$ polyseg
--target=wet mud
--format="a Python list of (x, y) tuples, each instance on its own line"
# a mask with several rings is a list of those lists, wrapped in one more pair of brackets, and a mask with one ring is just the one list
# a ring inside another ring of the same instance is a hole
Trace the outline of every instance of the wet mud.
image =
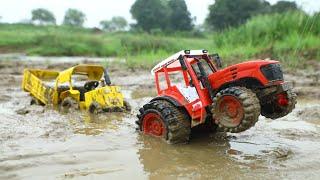
[(275, 120), (260, 117), (259, 122), (251, 129), (240, 134), (224, 133), (212, 133), (197, 131), (193, 131), (190, 143), (185, 145), (169, 145), (162, 141), (152, 137), (145, 136), (137, 132), (135, 124), (137, 109), (150, 100), (155, 94), (153, 83), (153, 79), (148, 70), (134, 71), (115, 66), (109, 68), (111, 79), (115, 84), (120, 85), (125, 95), (132, 107), (132, 111), (125, 113), (107, 113), (96, 115), (91, 115), (84, 112), (74, 112), (67, 114), (46, 107), (30, 104), (31, 99), (27, 93), (22, 91), (20, 87), (23, 69), (27, 67), (38, 68), (51, 68), (62, 70), (75, 64), (84, 62), (105, 63), (105, 59), (96, 59), (78, 58), (74, 59), (62, 58), (56, 61), (52, 59), (28, 57), (18, 58), (10, 57), (3, 60), (0, 56), (0, 179), (125, 179), (218, 179), (320, 179), (320, 87), (315, 80), (310, 80), (309, 75), (293, 74), (286, 75), (288, 80), (293, 80), (299, 95), (298, 103), (296, 109), (286, 117)]

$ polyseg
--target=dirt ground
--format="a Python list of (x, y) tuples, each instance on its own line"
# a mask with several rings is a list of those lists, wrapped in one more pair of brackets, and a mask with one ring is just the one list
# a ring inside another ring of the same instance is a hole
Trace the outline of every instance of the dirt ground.
[(245, 132), (237, 134), (213, 134), (193, 132), (190, 144), (184, 145), (169, 145), (164, 142), (154, 138), (145, 136), (137, 132), (135, 123), (137, 110), (155, 95), (152, 75), (146, 70), (132, 71), (119, 66), (109, 67), (110, 75), (113, 83), (119, 85), (133, 108), (132, 113), (108, 113), (93, 117), (84, 112), (79, 112), (68, 114), (62, 114), (57, 111), (40, 106), (30, 104), (30, 98), (28, 93), (22, 91), (20, 85), (24, 68), (48, 68), (61, 70), (76, 64), (85, 62), (102, 63), (107, 59), (91, 58), (56, 58), (26, 57), (18, 55), (0, 56), (0, 179), (125, 179), (174, 179), (178, 178), (199, 179), (267, 179), (283, 178), (288, 179), (320, 179), (320, 100), (319, 69), (298, 71), (293, 74), (286, 74), (286, 79), (294, 82), (295, 89), (299, 97), (296, 109), (286, 117), (276, 120), (272, 120), (261, 117), (255, 127)]

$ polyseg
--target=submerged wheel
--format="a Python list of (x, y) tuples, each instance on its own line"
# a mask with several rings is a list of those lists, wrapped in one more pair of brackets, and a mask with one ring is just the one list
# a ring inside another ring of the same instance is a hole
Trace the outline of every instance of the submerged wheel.
[(187, 143), (189, 140), (191, 132), (191, 127), (189, 117), (185, 113), (181, 111), (175, 106), (168, 102), (164, 100), (156, 100), (150, 102), (146, 104), (139, 110), (140, 114), (137, 115), (138, 119), (135, 123), (138, 125), (138, 129), (145, 134), (161, 138), (165, 140), (171, 144), (183, 143)]
[(78, 102), (74, 99), (70, 97), (65, 98), (61, 103), (60, 106), (60, 110), (66, 113), (71, 112), (69, 111), (74, 111), (79, 110), (79, 106)]
[(261, 106), (261, 114), (266, 117), (268, 118), (275, 119), (283, 117), (290, 113), (294, 109), (297, 102), (296, 99), (297, 99), (297, 95), (293, 92), (290, 90), (287, 91), (277, 95), (273, 100)]
[(126, 100), (124, 100), (124, 110), (129, 111), (133, 110), (132, 109), (132, 108), (128, 101)]
[(257, 121), (260, 114), (260, 106), (259, 101), (255, 93), (248, 89), (244, 87), (230, 87), (220, 91), (213, 100), (213, 104), (211, 112), (215, 121), (218, 125), (218, 130), (227, 132), (231, 132), (236, 133), (244, 131), (254, 126)]
[(101, 108), (100, 104), (94, 101), (94, 102), (91, 103), (89, 107), (89, 109), (88, 109), (91, 114), (98, 114), (102, 112), (102, 108)]
[(43, 106), (46, 105), (39, 100), (33, 96), (31, 96), (30, 106), (31, 105), (39, 105)]

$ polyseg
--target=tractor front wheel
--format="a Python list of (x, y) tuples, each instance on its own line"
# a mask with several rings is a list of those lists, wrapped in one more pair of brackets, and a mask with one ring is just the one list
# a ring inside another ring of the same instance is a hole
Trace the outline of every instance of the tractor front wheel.
[(150, 102), (146, 104), (139, 110), (140, 114), (137, 115), (138, 119), (135, 123), (138, 125), (138, 129), (145, 134), (161, 138), (165, 140), (170, 144), (187, 143), (189, 140), (191, 132), (191, 128), (190, 121), (187, 115), (185, 114), (176, 107), (170, 103), (164, 100), (156, 100)]
[(98, 114), (102, 112), (102, 109), (99, 103), (94, 101), (90, 104), (88, 111), (89, 110), (90, 113), (93, 114), (97, 115)]
[(254, 126), (257, 121), (260, 114), (260, 106), (259, 101), (255, 93), (248, 89), (244, 87), (230, 87), (220, 91), (213, 100), (213, 105), (211, 111), (216, 124), (218, 124), (218, 130), (226, 132), (238, 133), (246, 130)]
[(268, 118), (275, 119), (283, 117), (290, 113), (294, 109), (297, 102), (296, 100), (297, 96), (295, 93), (290, 90), (289, 89), (288, 91), (278, 94), (273, 100), (265, 104), (261, 105), (261, 112), (262, 116), (264, 116)]

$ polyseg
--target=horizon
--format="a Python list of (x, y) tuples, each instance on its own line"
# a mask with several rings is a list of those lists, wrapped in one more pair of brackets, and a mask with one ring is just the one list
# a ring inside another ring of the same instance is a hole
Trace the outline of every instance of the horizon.
[[(93, 0), (89, 1), (85, 0), (46, 0), (45, 2), (42, 0), (13, 0), (9, 1), (0, 1), (0, 22), (5, 23), (17, 23), (29, 20), (31, 19), (31, 10), (39, 8), (44, 8), (52, 12), (55, 16), (58, 24), (62, 23), (66, 10), (70, 8), (77, 9), (85, 13), (86, 15), (86, 21), (84, 24), (85, 27), (99, 27), (99, 22), (102, 20), (110, 19), (114, 16), (122, 16), (127, 20), (129, 24), (135, 22), (130, 13), (130, 9), (135, 0), (123, 0), (115, 2), (112, 2), (112, 6), (108, 6), (108, 5), (105, 1), (97, 0)], [(209, 5), (213, 4), (215, 0), (202, 0), (200, 4), (197, 0), (186, 0), (187, 5), (192, 17), (196, 17), (195, 25), (198, 25), (203, 23), (208, 13), (208, 9)], [(306, 12), (311, 14), (315, 12), (319, 12), (320, 8), (320, 1), (316, 0), (288, 0), (291, 1), (295, 1), (299, 7), (300, 7)], [(266, 0), (272, 4), (276, 4), (275, 3), (280, 0)], [(15, 4), (21, 4), (18, 6)]]

